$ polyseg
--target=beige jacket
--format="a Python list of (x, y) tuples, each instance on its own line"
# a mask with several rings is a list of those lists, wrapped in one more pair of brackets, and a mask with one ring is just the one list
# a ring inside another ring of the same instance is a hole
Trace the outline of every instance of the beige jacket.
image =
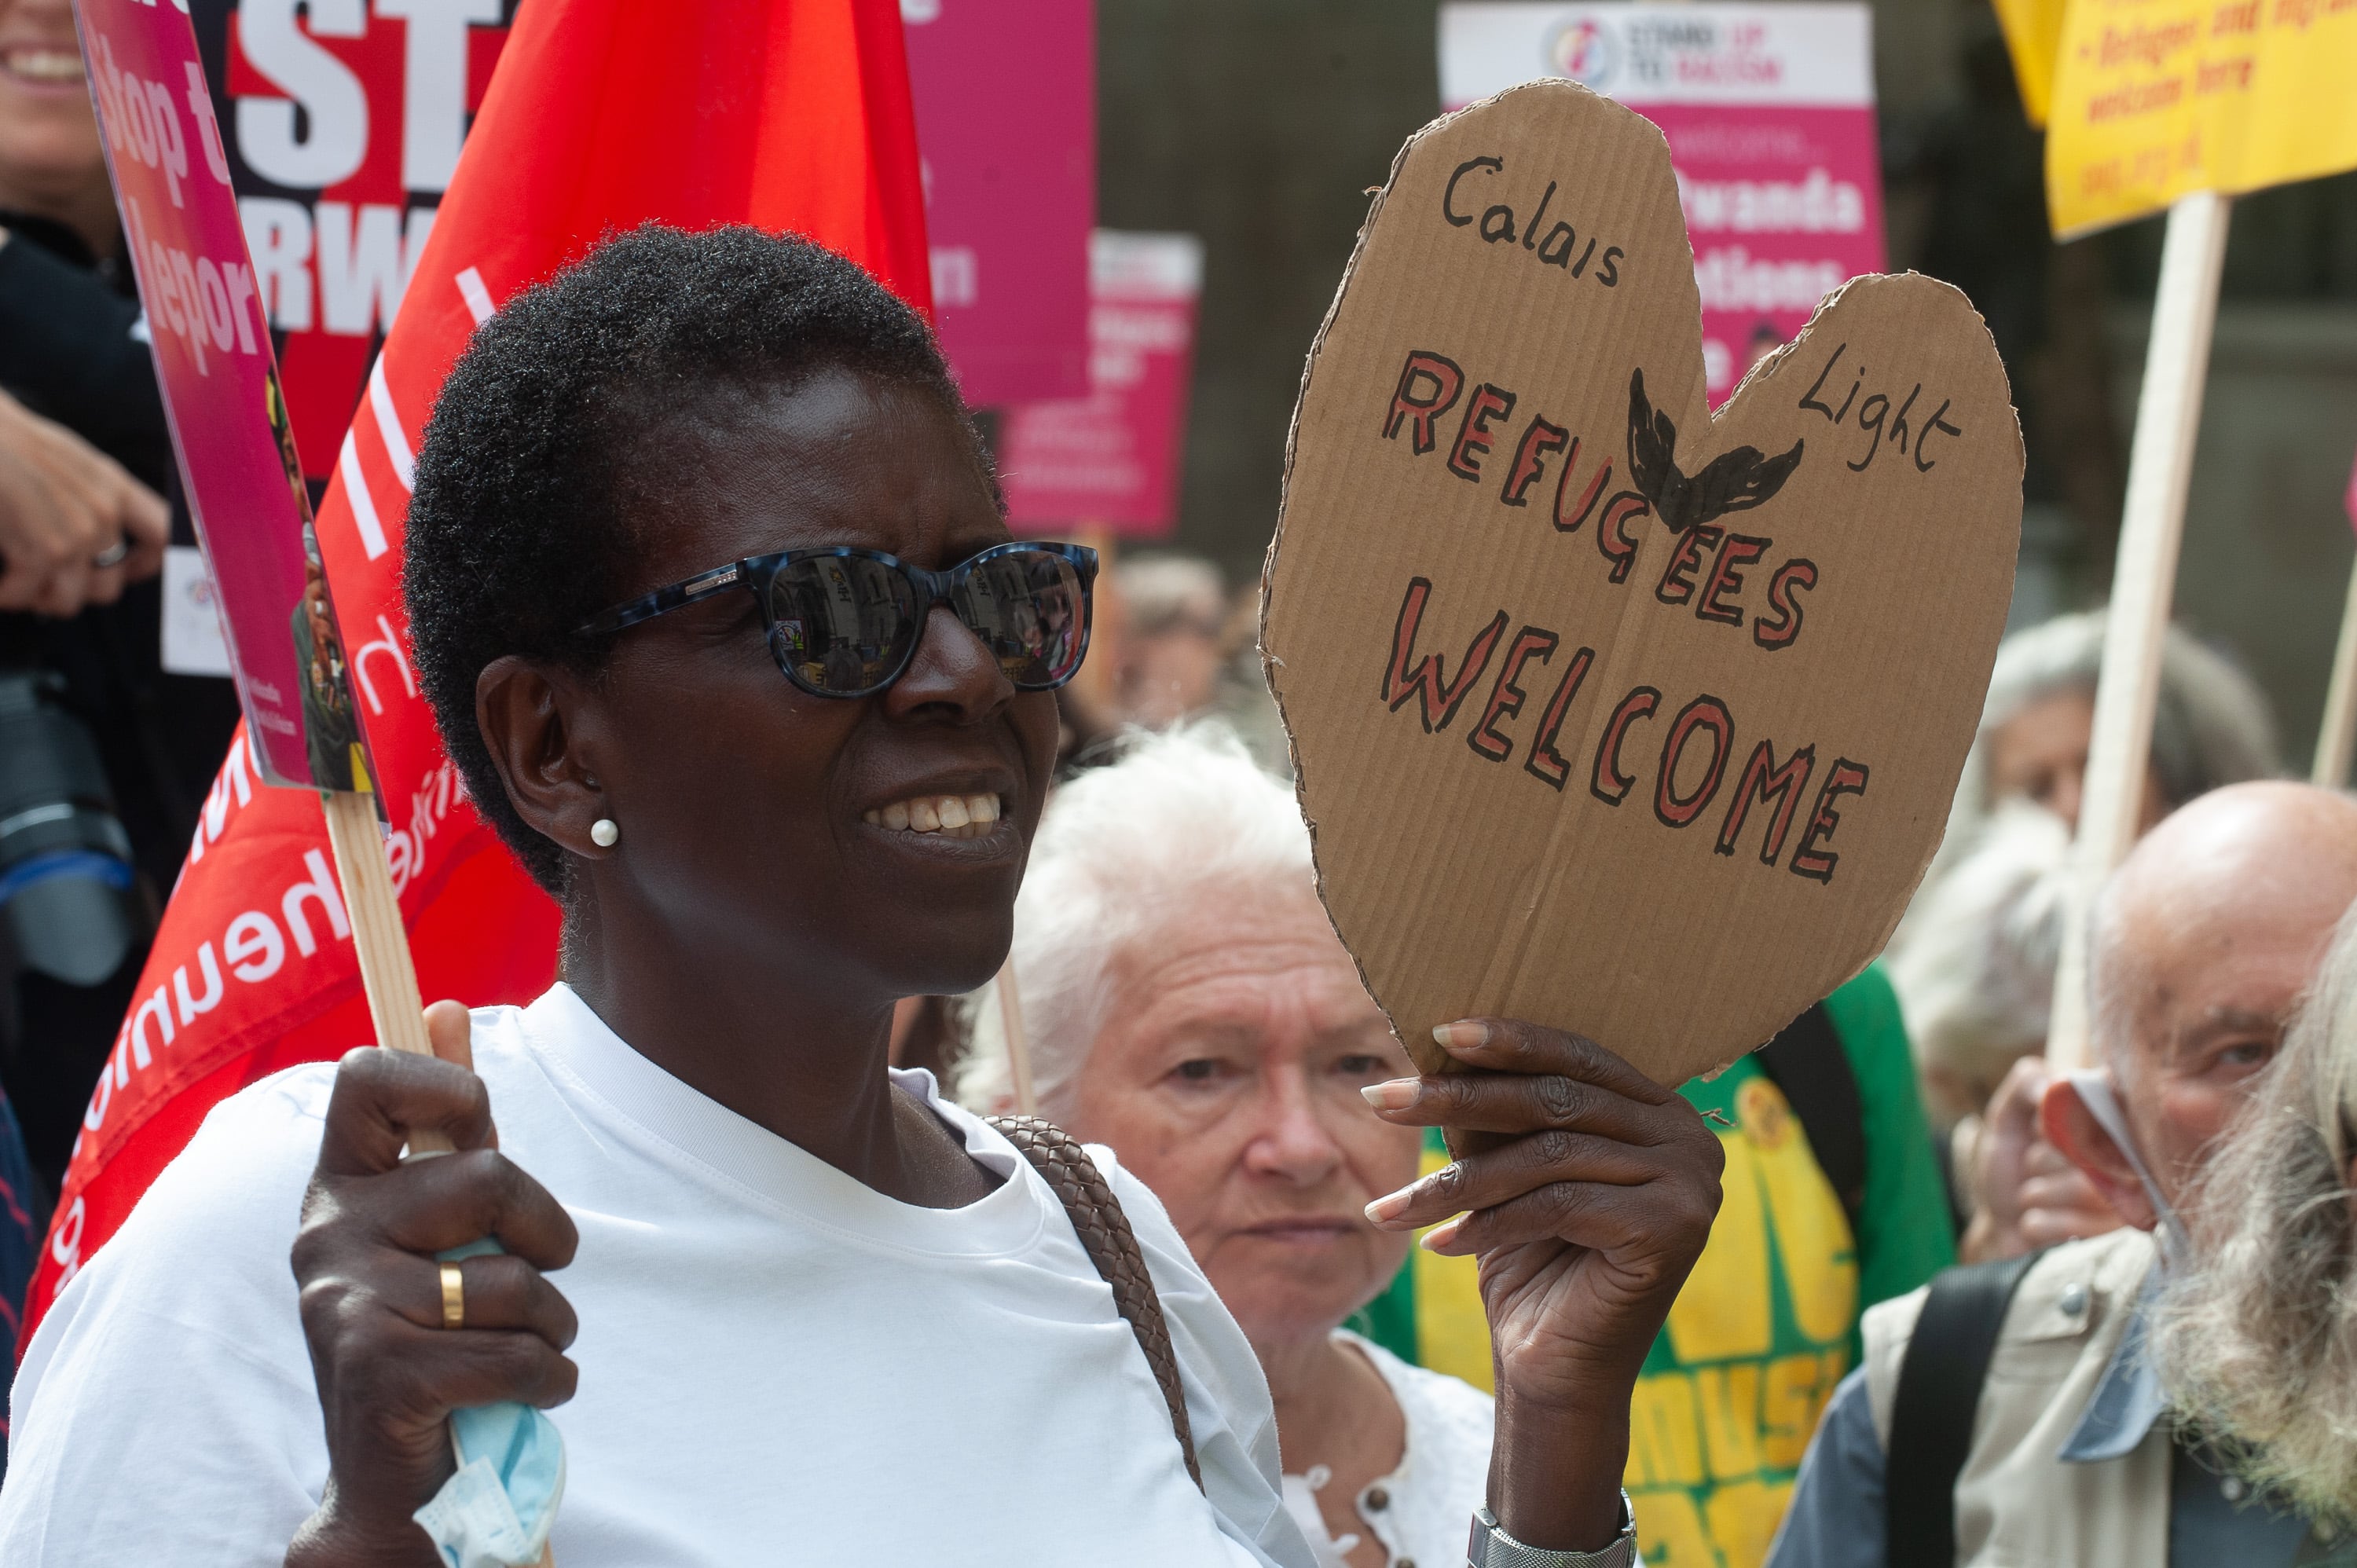
[[(2122, 1458), (2093, 1462), (2063, 1462), (2058, 1456), (2083, 1413), (2125, 1333), (2139, 1289), (2157, 1255), (2150, 1233), (2127, 1228), (2100, 1238), (2057, 1246), (2033, 1264), (2013, 1296), (1982, 1392), (1969, 1454), (1956, 1487), (1957, 1563), (1963, 1568), (2146, 1568), (2168, 1562), (2170, 1508), (2171, 1433), (2165, 1418)], [(1873, 1420), (1887, 1452), (1900, 1363), (1927, 1295), (1923, 1289), (1868, 1309), (1862, 1328)]]

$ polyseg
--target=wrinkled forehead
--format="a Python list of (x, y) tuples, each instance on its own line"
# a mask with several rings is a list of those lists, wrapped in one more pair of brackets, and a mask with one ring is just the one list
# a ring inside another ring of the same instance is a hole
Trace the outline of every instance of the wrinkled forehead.
[(2093, 961), (2097, 1005), (2121, 1009), (2139, 1053), (2167, 1056), (2209, 1030), (2280, 1028), (2315, 973), (2340, 918), (2348, 909), (2351, 891), (2335, 878), (2301, 874), (2298, 867), (2250, 868), (2241, 878), (2174, 877), (2159, 886), (2116, 888), (2100, 911)]
[(1312, 1036), (1344, 1030), (1387, 1027), (1305, 875), (1299, 886), (1282, 886), (1272, 877), (1207, 881), (1144, 902), (1151, 913), (1131, 929), (1109, 959), (1116, 1017), (1126, 1015), (1154, 1032), (1211, 1026)]

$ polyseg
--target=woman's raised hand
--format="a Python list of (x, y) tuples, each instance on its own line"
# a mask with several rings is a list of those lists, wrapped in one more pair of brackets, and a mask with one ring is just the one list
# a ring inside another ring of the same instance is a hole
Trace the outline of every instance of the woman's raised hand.
[[(578, 1328), (572, 1307), (543, 1274), (570, 1262), (578, 1240), (574, 1223), (545, 1188), (498, 1152), (486, 1087), (468, 1068), (468, 1014), (448, 1001), (425, 1010), (436, 1058), (362, 1047), (341, 1059), (292, 1259), (326, 1429), (331, 1467), (322, 1504), (287, 1550), (288, 1567), (436, 1564), (437, 1553), (413, 1517), (454, 1470), (447, 1419), (457, 1408), (512, 1401), (548, 1408), (572, 1397), (577, 1370), (565, 1354)], [(448, 1327), (438, 1251), (494, 1236), (507, 1251), (460, 1262), (463, 1326)], [(456, 1153), (402, 1162), (411, 1128), (447, 1133)]]
[(1386, 1121), (1451, 1128), (1455, 1162), (1369, 1207), (1370, 1218), (1389, 1230), (1437, 1225), (1424, 1244), (1440, 1254), (1475, 1254), (1492, 1338), (1498, 1402), (1489, 1504), (1508, 1533), (1531, 1545), (1566, 1551), (1600, 1550), (1617, 1532), (1633, 1383), (1676, 1294), (1705, 1244), (1718, 1207), (1724, 1155), (1718, 1140), (1686, 1102), (1590, 1040), (1512, 1020), (1472, 1020), (1442, 1026), (1434, 1035), (1463, 1070), (1380, 1084), (1364, 1092)]

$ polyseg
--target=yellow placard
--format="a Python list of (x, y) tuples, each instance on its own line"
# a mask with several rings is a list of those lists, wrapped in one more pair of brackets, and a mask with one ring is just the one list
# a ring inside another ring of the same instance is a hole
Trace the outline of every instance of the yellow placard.
[(2056, 56), (2061, 44), (2067, 0), (1994, 0), (2014, 70), (2026, 116), (2031, 125), (2044, 127), (2049, 117)]
[(2047, 153), (2050, 209), (2056, 235), (2064, 237), (2148, 214), (2195, 190), (2241, 192), (2357, 167), (2357, 0), (2071, 0), (2055, 69)]

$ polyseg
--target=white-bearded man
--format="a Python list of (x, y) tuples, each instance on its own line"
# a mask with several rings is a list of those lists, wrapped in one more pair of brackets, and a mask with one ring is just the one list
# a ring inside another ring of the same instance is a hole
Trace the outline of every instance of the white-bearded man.
[(2255, 1089), (2357, 890), (2357, 800), (2302, 784), (2249, 783), (2219, 789), (2179, 810), (2147, 834), (2106, 886), (2096, 912), (2091, 973), (2097, 1069), (2059, 1078), (2040, 1106), (2044, 1131), (2128, 1224), (2022, 1259), (1962, 1268), (1867, 1314), (1865, 1365), (1838, 1390), (1805, 1459), (1769, 1568), (1876, 1568), (1887, 1563), (2071, 1563), (2082, 1568), (2233, 1563), (2252, 1568), (2315, 1561), (2309, 1524), (2222, 1468), (2200, 1437), (2173, 1420), (2144, 1346), (2155, 1290), (2185, 1247), (2181, 1217), (2214, 1142)]
[(2191, 1257), (2163, 1288), (2151, 1313), (2153, 1359), (2180, 1418), (2223, 1450), (2239, 1477), (2280, 1498), (2346, 1543), (2334, 1563), (2357, 1557), (2357, 1212), (2352, 1209), (2357, 1153), (2357, 918), (2346, 918), (2274, 1069), (2213, 1155), (2196, 1193)]

